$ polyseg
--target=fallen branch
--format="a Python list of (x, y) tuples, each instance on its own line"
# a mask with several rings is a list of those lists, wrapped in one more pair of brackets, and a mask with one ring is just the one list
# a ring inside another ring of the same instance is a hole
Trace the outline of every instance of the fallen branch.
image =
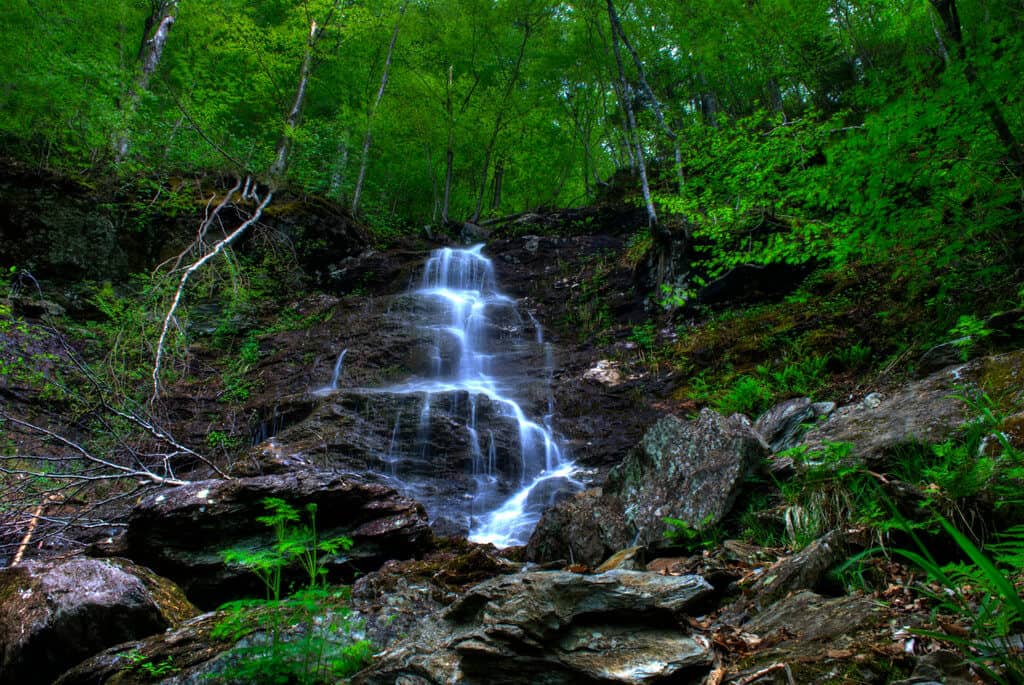
[[(219, 214), (230, 202), (233, 196), (242, 187), (242, 180), (239, 178), (234, 186), (230, 189), (221, 202), (210, 213), (210, 206), (217, 197), (212, 195), (206, 206), (203, 219), (198, 230), (196, 239), (174, 259), (174, 264), (170, 271), (175, 271), (179, 269), (187, 254), (195, 248), (203, 246), (207, 232), (215, 220), (219, 218)], [(159, 271), (172, 260), (168, 259), (155, 268), (154, 273)]]
[[(41, 474), (32, 470), (0, 468), (0, 472), (17, 475), (40, 476), (64, 480), (76, 480), (81, 481), (126, 478), (138, 479), (161, 485), (183, 485), (190, 482), (161, 476), (145, 467), (134, 468), (115, 463), (94, 454), (79, 443), (46, 428), (18, 418), (4, 412), (0, 412), (0, 417), (16, 425), (55, 440), (79, 454), (84, 461), (107, 470), (103, 474), (95, 476), (83, 473), (51, 474)], [(6, 456), (2, 455), (0, 461), (33, 459), (24, 455)], [(56, 460), (56, 458), (40, 457), (35, 460), (44, 461)]]
[[(57, 338), (67, 357), (82, 376), (90, 383), (97, 395), (100, 408), (132, 424), (141, 429), (157, 440), (172, 448), (173, 451), (159, 454), (168, 473), (172, 473), (169, 462), (176, 456), (187, 455), (203, 463), (222, 478), (229, 479), (228, 475), (205, 456), (183, 444), (162, 428), (150, 417), (141, 415), (134, 410), (126, 410), (116, 407), (109, 399), (107, 389), (57, 330), (51, 326), (51, 331)], [(113, 429), (109, 428), (108, 433), (115, 434)], [(123, 445), (134, 454), (135, 450)], [(123, 443), (118, 436), (118, 442)]]
[[(164, 318), (161, 333), (157, 342), (154, 363), (152, 371), (153, 391), (150, 401), (151, 405), (158, 399), (160, 387), (159, 380), (167, 334), (184, 292), (188, 281), (192, 274), (218, 254), (232, 242), (246, 231), (250, 226), (258, 221), (263, 211), (270, 202), (273, 195), (273, 191), (268, 191), (265, 197), (257, 207), (253, 214), (226, 237), (214, 244), (211, 250), (184, 269), (170, 306)], [(247, 179), (246, 188), (248, 189), (251, 179)]]
[(740, 679), (735, 679), (728, 681), (734, 685), (749, 685), (753, 683), (766, 675), (775, 671), (783, 670), (790, 685), (796, 685), (792, 672), (788, 664), (781, 662), (777, 662), (744, 677)]
[(22, 538), (11, 561), (10, 566), (17, 566), (21, 561), (45, 509), (51, 501), (56, 500), (55, 496), (51, 495), (45, 498), (36, 508), (31, 516), (30, 521), (25, 534)]

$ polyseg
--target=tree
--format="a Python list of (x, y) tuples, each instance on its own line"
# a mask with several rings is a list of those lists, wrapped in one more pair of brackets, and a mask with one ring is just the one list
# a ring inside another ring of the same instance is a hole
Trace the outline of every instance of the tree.
[(372, 128), (373, 122), (387, 85), (394, 50), (398, 37), (400, 25), (409, 4), (408, 0), (403, 0), (391, 36), (381, 74), (380, 86), (367, 113), (366, 131), (363, 144), (361, 161), (351, 208), (352, 214), (357, 215), (369, 157), (369, 152), (372, 141)]
[(1005, 150), (1006, 154), (1016, 167), (1019, 174), (1024, 168), (1024, 151), (1013, 133), (1001, 107), (979, 78), (978, 68), (969, 56), (957, 7), (956, 0), (929, 0), (941, 19), (947, 36), (956, 47), (957, 58), (962, 62), (963, 75), (968, 84), (978, 89), (982, 108), (991, 121), (994, 130)]
[(130, 144), (128, 134), (129, 120), (134, 116), (141, 94), (148, 89), (150, 79), (159, 66), (170, 30), (176, 20), (178, 9), (178, 0), (149, 0), (149, 13), (146, 18), (141, 42), (138, 53), (139, 73), (132, 88), (126, 95), (127, 105), (124, 109), (126, 122), (125, 127), (115, 144), (115, 161), (122, 162), (128, 154)]
[[(495, 144), (504, 124), (510, 103), (510, 97), (519, 80), (528, 41), (536, 27), (536, 23), (544, 17), (543, 13), (539, 14), (528, 5), (515, 22), (522, 34), (511, 70), (502, 90), (490, 136), (485, 147), (475, 208), (469, 220), (472, 224), (479, 221), (482, 209)], [(497, 177), (495, 198), (500, 194), (496, 190), (500, 185), (500, 177)]]

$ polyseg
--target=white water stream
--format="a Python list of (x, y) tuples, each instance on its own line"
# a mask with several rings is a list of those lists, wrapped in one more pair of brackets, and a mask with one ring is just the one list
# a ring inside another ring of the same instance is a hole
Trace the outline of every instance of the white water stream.
[[(396, 394), (421, 394), (423, 399), (416, 451), (428, 450), (432, 399), (436, 395), (464, 394), (469, 398), (465, 427), (471, 453), (473, 493), (468, 493), (470, 540), (504, 546), (525, 544), (553, 492), (582, 487), (572, 478), (575, 468), (554, 437), (550, 425), (553, 403), (549, 392), (548, 414), (539, 422), (530, 418), (512, 393), (510, 379), (503, 376), (500, 350), (496, 350), (491, 311), (500, 308), (515, 308), (515, 301), (497, 290), (492, 262), (482, 254), (483, 244), (464, 249), (446, 248), (435, 251), (426, 264), (420, 288), (413, 295), (436, 305), (439, 319), (428, 324), (435, 337), (430, 376), (385, 389)], [(478, 424), (477, 407), (483, 397), (499, 415), (518, 428), (518, 465), (498, 463), (514, 456), (496, 454), (494, 431)], [(394, 439), (384, 460), (394, 474), (400, 458)], [(551, 350), (545, 346), (545, 372), (551, 380)], [(531, 314), (537, 344), (543, 346), (542, 330)], [(519, 482), (501, 482), (514, 472)], [(396, 417), (394, 435), (398, 436), (400, 417)], [(450, 350), (448, 359), (442, 359), (441, 349)]]

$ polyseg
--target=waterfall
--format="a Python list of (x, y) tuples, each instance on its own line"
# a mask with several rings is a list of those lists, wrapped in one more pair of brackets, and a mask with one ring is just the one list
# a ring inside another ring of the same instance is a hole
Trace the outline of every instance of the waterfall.
[(329, 387), (332, 390), (337, 390), (339, 378), (340, 377), (343, 365), (343, 360), (348, 350), (346, 347), (339, 355), (334, 366), (332, 376)]
[[(514, 393), (514, 383), (505, 374), (503, 359), (516, 344), (527, 344), (518, 333), (523, 326), (500, 326), (491, 315), (502, 310), (507, 320), (521, 319), (514, 300), (497, 289), (492, 261), (482, 254), (483, 244), (464, 249), (446, 248), (435, 251), (426, 263), (420, 285), (412, 295), (434, 314), (422, 325), (434, 337), (429, 374), (383, 390), (389, 393), (423, 395), (415, 446), (410, 449), (391, 444), (382, 460), (389, 470), (414, 496), (422, 490), (402, 469), (403, 453), (419, 465), (441, 455), (432, 455), (430, 438), (432, 409), (445, 401), (463, 417), (472, 492), (465, 493), (464, 515), (471, 540), (504, 546), (525, 544), (545, 507), (559, 494), (581, 487), (573, 478), (575, 468), (549, 427), (553, 402), (548, 389), (547, 414), (540, 422), (531, 419)], [(482, 403), (488, 405), (490, 419), (511, 427), (513, 448), (499, 449), (495, 435), (501, 425), (482, 426)], [(530, 313), (536, 344), (543, 348), (546, 372), (550, 381), (550, 349), (544, 344), (540, 325)]]
[(315, 395), (323, 396), (338, 391), (338, 384), (342, 371), (344, 358), (349, 349), (345, 348), (338, 356), (334, 365), (331, 379), (328, 385), (324, 386), (313, 391)]

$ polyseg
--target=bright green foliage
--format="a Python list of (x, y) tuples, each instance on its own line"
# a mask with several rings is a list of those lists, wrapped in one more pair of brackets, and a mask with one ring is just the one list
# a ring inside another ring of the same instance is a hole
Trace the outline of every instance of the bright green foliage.
[[(181, 0), (160, 64), (143, 89), (138, 78), (147, 4), (118, 0), (97, 8), (80, 0), (49, 5), (18, 0), (0, 16), (4, 45), (0, 50), (0, 133), (10, 154), (25, 162), (87, 174), (117, 171), (160, 187), (159, 202), (139, 208), (138, 219), (188, 208), (169, 178), (211, 172), (266, 171), (282, 138), (292, 146), (286, 183), (342, 201), (352, 199), (366, 131), (373, 137), (361, 208), (374, 234), (386, 242), (425, 223), (468, 218), (482, 195), (484, 215), (591, 201), (614, 173), (635, 166), (636, 151), (627, 147), (605, 3), (491, 0), (258, 2)], [(815, 264), (868, 260), (892, 265), (913, 294), (931, 299), (937, 310), (954, 316), (971, 311), (964, 285), (1005, 287), (1023, 258), (1019, 237), (1022, 179), (1010, 139), (1024, 139), (1024, 103), (1017, 87), (1024, 46), (1024, 16), (1015, 2), (957, 0), (964, 42), (956, 44), (929, 2), (905, 0), (789, 1), (697, 0), (693, 2), (618, 3), (619, 14), (663, 120), (640, 84), (640, 69), (626, 59), (642, 144), (661, 213), (686, 219), (705, 254), (697, 275), (710, 279), (740, 264)], [(327, 26), (316, 48), (301, 123), (285, 129), (284, 118), (293, 103), (312, 18)], [(398, 32), (386, 93), (374, 108), (387, 49), (395, 27)], [(123, 136), (131, 140), (131, 153), (115, 164), (113, 142)]]
[(717, 527), (708, 525), (710, 518), (710, 514), (700, 527), (694, 527), (685, 521), (669, 517), (662, 518), (667, 527), (663, 535), (667, 543), (692, 551), (711, 548), (718, 544), (721, 533)]
[[(950, 518), (963, 517), (964, 503), (973, 498), (981, 497), (992, 502), (997, 509), (1010, 509), (1024, 505), (1024, 455), (1012, 445), (1002, 430), (1003, 417), (998, 414), (990, 399), (985, 395), (976, 398), (965, 396), (959, 397), (970, 407), (977, 417), (957, 439), (908, 451), (903, 455), (894, 471), (901, 480), (918, 484), (923, 488), (927, 502)], [(971, 522), (965, 521), (964, 526), (970, 526)]]
[(135, 671), (143, 675), (148, 679), (157, 680), (175, 673), (181, 669), (174, 665), (173, 658), (169, 655), (164, 659), (159, 662), (154, 662), (150, 660), (145, 656), (137, 651), (130, 651), (125, 656), (126, 660), (130, 663)]
[(845, 369), (855, 370), (866, 365), (871, 358), (872, 352), (871, 347), (855, 343), (850, 346), (840, 349), (835, 352), (835, 357)]
[(963, 637), (942, 632), (917, 631), (924, 635), (938, 638), (960, 646), (972, 661), (999, 683), (1019, 683), (1024, 677), (1024, 661), (1017, 641), (1024, 622), (1024, 602), (1016, 585), (1020, 579), (1021, 561), (1024, 557), (1024, 527), (1016, 526), (1003, 533), (995, 543), (988, 545), (988, 555), (945, 518), (938, 518), (941, 527), (964, 556), (964, 561), (943, 564), (938, 562), (912, 530), (907, 529), (917, 544), (918, 550), (896, 549), (897, 553), (924, 571), (930, 583), (939, 585), (917, 584), (916, 589), (934, 602), (932, 613), (951, 615), (971, 626), (968, 635)]
[(740, 413), (755, 416), (770, 406), (773, 397), (772, 392), (763, 379), (751, 376), (740, 376), (731, 387), (727, 389), (725, 393), (715, 401), (714, 406), (722, 414)]
[(964, 314), (959, 317), (955, 326), (948, 332), (955, 337), (953, 344), (960, 349), (961, 358), (966, 361), (970, 352), (983, 340), (994, 332), (985, 326), (985, 322), (972, 314)]
[[(214, 637), (236, 641), (261, 630), (263, 634), (253, 638), (250, 644), (231, 650), (235, 658), (221, 677), (230, 682), (275, 683), (327, 683), (353, 673), (366, 664), (372, 652), (369, 641), (352, 637), (358, 627), (345, 603), (347, 592), (328, 588), (324, 582), (323, 555), (335, 555), (352, 547), (352, 540), (346, 537), (319, 539), (316, 525), (316, 505), (311, 503), (305, 507), (307, 523), (296, 509), (279, 498), (265, 498), (264, 503), (269, 513), (256, 519), (274, 531), (275, 542), (267, 549), (234, 549), (223, 552), (225, 562), (245, 566), (260, 579), (266, 589), (266, 599), (261, 601), (248, 600), (226, 604), (227, 615), (214, 631)], [(297, 564), (307, 577), (306, 587), (288, 597), (283, 594), (284, 570)]]
[(730, 385), (716, 390), (701, 378), (692, 383), (691, 397), (704, 402), (710, 401), (719, 412), (725, 414), (740, 413), (753, 417), (768, 409), (776, 402), (791, 397), (812, 396), (824, 386), (827, 380), (826, 366), (830, 358), (826, 355), (798, 357), (799, 361), (784, 359), (777, 364), (759, 364), (753, 373), (737, 376)]
[(821, 449), (810, 453), (803, 445), (784, 453), (801, 464), (801, 473), (795, 479), (780, 485), (782, 499), (786, 506), (785, 523), (788, 542), (795, 548), (801, 548), (830, 530), (851, 525), (866, 526), (882, 534), (897, 525), (882, 502), (877, 478), (862, 465), (848, 459), (853, 446), (848, 443), (828, 443)]

